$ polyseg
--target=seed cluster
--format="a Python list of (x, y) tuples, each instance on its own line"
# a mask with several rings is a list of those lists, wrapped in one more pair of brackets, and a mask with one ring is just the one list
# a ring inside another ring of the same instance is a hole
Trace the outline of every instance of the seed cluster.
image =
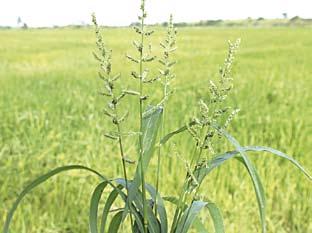
[[(107, 108), (103, 108), (103, 112), (107, 117), (111, 118), (112, 123), (118, 126), (121, 123), (128, 117), (130, 111), (126, 111), (124, 114), (119, 115), (117, 107), (121, 102), (121, 101), (126, 95), (139, 96), (139, 92), (131, 90), (127, 90), (117, 91), (116, 85), (117, 80), (121, 79), (121, 74), (112, 74), (112, 66), (111, 62), (112, 56), (112, 50), (108, 49), (103, 40), (95, 15), (92, 15), (92, 20), (94, 24), (95, 28), (96, 38), (97, 52), (93, 52), (95, 59), (99, 62), (100, 66), (99, 70), (98, 75), (104, 82), (104, 90), (99, 93), (107, 98), (108, 96)], [(104, 134), (108, 139), (118, 140), (122, 136), (121, 132), (114, 132), (106, 133)]]
[(172, 93), (172, 91), (170, 87), (171, 81), (175, 78), (175, 74), (172, 73), (172, 69), (173, 67), (176, 63), (176, 61), (171, 58), (172, 53), (176, 51), (176, 41), (177, 29), (174, 27), (173, 22), (173, 18), (171, 14), (168, 24), (166, 38), (162, 43), (161, 41), (160, 45), (163, 50), (163, 57), (159, 59), (159, 63), (163, 66), (162, 67), (159, 71), (162, 78), (161, 80), (164, 88), (164, 99), (168, 100), (168, 98)]
[(233, 43), (229, 41), (229, 47), (228, 54), (225, 60), (224, 64), (219, 71), (220, 77), (217, 83), (210, 81), (209, 86), (209, 98), (207, 102), (201, 99), (198, 103), (198, 115), (190, 122), (194, 122), (188, 126), (188, 131), (193, 138), (196, 142), (197, 146), (202, 149), (207, 149), (213, 154), (215, 153), (213, 147), (213, 139), (215, 135), (219, 135), (218, 131), (215, 126), (222, 128), (228, 127), (231, 122), (236, 115), (239, 111), (239, 109), (234, 109), (231, 111), (232, 108), (230, 106), (226, 106), (225, 102), (229, 93), (233, 87), (233, 79), (231, 73), (232, 68), (236, 52), (240, 43), (239, 39)]

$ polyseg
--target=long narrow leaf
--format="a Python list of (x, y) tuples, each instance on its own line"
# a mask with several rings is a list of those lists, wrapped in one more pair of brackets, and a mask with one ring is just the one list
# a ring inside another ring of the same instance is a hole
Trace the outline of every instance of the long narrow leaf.
[[(143, 144), (142, 147), (143, 153), (142, 151), (143, 167), (143, 173), (146, 172), (153, 154), (154, 149), (158, 131), (162, 117), (163, 109), (162, 107), (157, 107), (152, 111), (146, 110), (149, 112), (146, 114), (144, 114), (142, 125), (142, 132), (143, 130), (142, 140)], [(129, 202), (131, 203), (134, 199), (137, 194), (142, 179), (141, 175), (142, 173), (140, 164), (142, 163), (139, 159), (135, 174), (134, 179), (131, 184), (129, 190)], [(127, 214), (128, 208), (126, 204), (126, 210), (123, 217)]]
[(115, 214), (111, 221), (108, 232), (111, 233), (117, 233), (119, 229), (122, 222), (122, 219), (123, 211), (119, 211), (116, 215)]
[(208, 209), (213, 221), (215, 232), (216, 233), (223, 233), (225, 232), (224, 227), (223, 218), (221, 212), (215, 203), (209, 202), (208, 202), (206, 206)]
[(50, 178), (62, 172), (68, 171), (71, 170), (85, 170), (90, 172), (98, 176), (103, 180), (107, 180), (105, 177), (98, 172), (90, 168), (84, 166), (76, 165), (68, 165), (70, 166), (65, 166), (57, 168), (39, 177), (32, 182), (28, 185), (26, 187), (18, 196), (12, 207), (9, 211), (3, 228), (3, 233), (8, 233), (9, 231), (9, 227), (14, 214), (18, 206), (24, 197), (31, 191), (39, 185), (43, 183), (49, 179)]
[[(171, 203), (177, 206), (179, 205), (179, 199), (177, 197), (171, 196), (167, 196), (162, 198), (163, 200)], [(183, 203), (181, 203), (179, 209), (181, 209), (183, 211), (187, 208), (188, 208), (187, 204)]]
[[(223, 218), (219, 209), (214, 203), (210, 203), (210, 201), (206, 206), (206, 207), (209, 211), (213, 221), (215, 232), (216, 233), (223, 233), (225, 232), (224, 227)], [(208, 233), (208, 232), (203, 224), (200, 220), (198, 216), (194, 221), (193, 224), (194, 227), (198, 233)]]
[[(101, 221), (101, 233), (104, 233), (108, 216), (109, 213), (113, 204), (119, 195), (126, 204), (127, 198), (127, 197), (125, 193), (121, 190), (125, 187), (125, 183), (124, 185), (119, 184), (117, 187), (115, 187), (109, 195), (105, 203), (102, 214)], [(132, 204), (131, 203), (130, 209), (131, 213), (135, 218), (135, 225), (139, 232), (143, 232), (144, 230), (142, 217), (138, 211), (137, 213), (136, 207)], [(122, 222), (125, 220), (123, 217)]]
[(252, 180), (256, 195), (258, 203), (259, 210), (262, 229), (262, 232), (265, 233), (266, 231), (266, 224), (265, 220), (266, 210), (266, 205), (265, 194), (263, 190), (263, 186), (260, 179), (258, 174), (253, 164), (249, 159), (246, 154), (244, 150), (240, 145), (237, 140), (228, 133), (228, 132), (221, 128), (217, 128), (220, 133), (225, 136), (228, 141), (233, 145), (240, 154), (251, 178)]
[[(236, 156), (236, 155), (240, 153), (237, 151), (230, 151), (223, 154), (217, 156), (208, 161), (207, 163), (202, 166), (196, 168), (193, 172), (194, 176), (197, 178), (197, 182), (200, 184), (201, 184), (205, 177), (213, 170), (221, 165), (228, 160)], [(188, 188), (191, 192), (194, 187), (190, 185)]]
[(186, 125), (166, 135), (160, 140), (160, 144), (163, 145), (172, 137), (187, 130), (188, 128), (189, 127), (194, 125), (197, 123), (194, 121), (191, 122), (187, 124), (189, 125)]
[(282, 152), (272, 148), (260, 146), (249, 146), (242, 148), (246, 151), (261, 152), (268, 152), (285, 159), (289, 161), (302, 171), (310, 180), (312, 180), (312, 176), (305, 170), (303, 166), (298, 163), (300, 162), (298, 162), (294, 159), (288, 155)]
[(92, 195), (90, 203), (90, 209), (89, 220), (90, 232), (93, 233), (98, 233), (97, 218), (98, 220), (98, 208), (100, 199), (103, 191), (107, 185), (108, 183), (105, 181), (103, 181), (96, 187)]
[(197, 233), (208, 233), (208, 232), (203, 224), (198, 217), (196, 218), (195, 219), (193, 223), (194, 228), (195, 228)]
[[(139, 222), (135, 221), (134, 220), (134, 225), (133, 230), (134, 232), (132, 233), (143, 233), (144, 231), (143, 225), (142, 224), (144, 220), (143, 221), (143, 216), (139, 213), (141, 212), (136, 211), (137, 215), (141, 218), (138, 220), (140, 220)], [(141, 227), (140, 225), (139, 223), (141, 223)]]
[(199, 213), (207, 204), (206, 202), (200, 201), (194, 201), (189, 208), (186, 209), (183, 214), (180, 221), (177, 226), (176, 233), (187, 233), (192, 224)]
[[(150, 195), (154, 203), (156, 203), (156, 197), (157, 199), (157, 205), (156, 207), (158, 211), (158, 213), (160, 217), (160, 223), (161, 233), (167, 233), (168, 229), (168, 222), (167, 215), (165, 207), (164, 202), (159, 193), (156, 193), (156, 191), (153, 186), (149, 185), (151, 184), (146, 184), (146, 188)], [(156, 217), (157, 219), (157, 216)]]
[[(147, 205), (147, 214), (148, 226), (149, 232), (154, 233), (158, 233), (160, 232), (160, 228), (159, 223), (150, 205)], [(141, 197), (141, 193), (142, 192), (138, 191), (137, 192), (138, 195), (136, 195), (133, 201), (134, 202), (136, 207), (140, 213), (142, 213), (143, 216), (143, 201)], [(115, 179), (116, 183), (123, 185), (125, 187), (126, 185), (125, 180), (121, 178), (122, 179)], [(131, 185), (131, 182), (128, 183)]]
[(109, 212), (110, 211), (113, 204), (118, 196), (119, 193), (118, 193), (117, 189), (122, 191), (123, 187), (122, 185), (118, 185), (116, 189), (115, 189), (111, 192), (106, 200), (102, 213), (101, 221), (101, 225), (100, 232), (103, 233), (105, 232), (105, 229), (108, 216)]
[[(204, 166), (199, 167), (194, 170), (194, 176), (198, 178), (197, 179), (198, 183), (202, 183), (203, 179), (213, 170), (221, 165), (228, 160), (236, 156), (240, 152), (236, 151), (230, 151), (223, 154), (217, 156), (208, 161)], [(246, 152), (268, 152), (290, 161), (292, 163), (298, 168), (311, 180), (312, 180), (312, 178), (310, 174), (294, 159), (280, 151), (268, 147), (256, 146), (249, 146), (245, 147), (240, 148)]]
[[(213, 221), (215, 232), (216, 233), (223, 233), (225, 232), (224, 227), (223, 218), (221, 213), (219, 209), (216, 205), (215, 203), (209, 202), (205, 202), (205, 207), (208, 209)], [(198, 232), (203, 233), (207, 233), (207, 231), (199, 219), (197, 215), (193, 222), (194, 227), (196, 228)], [(163, 197), (164, 200), (173, 203), (174, 205), (178, 205), (179, 204), (179, 200), (175, 197), (169, 196), (171, 197)], [(182, 208), (181, 208), (184, 213), (186, 213), (188, 208), (187, 209), (187, 205), (184, 203), (182, 203)], [(182, 219), (180, 224), (181, 225), (183, 220)]]

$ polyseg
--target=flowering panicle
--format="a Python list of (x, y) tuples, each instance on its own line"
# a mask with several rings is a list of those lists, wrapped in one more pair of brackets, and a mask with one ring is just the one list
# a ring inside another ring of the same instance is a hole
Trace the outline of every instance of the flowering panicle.
[(199, 106), (199, 112), (198, 116), (194, 120), (195, 124), (193, 124), (187, 129), (196, 142), (197, 146), (203, 149), (208, 149), (213, 155), (214, 153), (213, 145), (212, 141), (215, 135), (218, 134), (216, 127), (227, 128), (235, 116), (239, 112), (238, 108), (231, 111), (231, 107), (225, 105), (224, 103), (227, 98), (228, 94), (231, 90), (233, 86), (233, 79), (231, 75), (232, 66), (234, 61), (235, 55), (240, 43), (239, 39), (233, 43), (229, 41), (229, 47), (228, 54), (225, 60), (224, 65), (219, 69), (220, 76), (219, 80), (217, 84), (210, 80), (209, 87), (209, 99), (207, 102), (200, 100), (198, 104)]
[(160, 47), (161, 46), (163, 50), (163, 54), (162, 58), (159, 59), (159, 63), (163, 66), (162, 67), (159, 71), (161, 76), (161, 80), (164, 87), (164, 98), (167, 99), (172, 92), (170, 89), (170, 85), (171, 81), (175, 78), (175, 76), (172, 72), (172, 68), (176, 63), (176, 61), (171, 58), (172, 53), (177, 49), (176, 46), (176, 41), (177, 29), (174, 27), (173, 22), (173, 18), (171, 14), (169, 19), (166, 37), (164, 41), (160, 43)]
[[(112, 122), (116, 127), (116, 131), (104, 134), (104, 136), (110, 139), (118, 141), (119, 146), (124, 178), (125, 179), (127, 194), (129, 194), (129, 190), (127, 170), (126, 164), (134, 164), (135, 162), (127, 158), (124, 152), (123, 139), (123, 134), (121, 130), (121, 123), (127, 119), (129, 112), (127, 111), (119, 116), (118, 108), (117, 108), (123, 98), (127, 95), (137, 95), (138, 93), (134, 91), (129, 90), (117, 91), (116, 88), (117, 81), (122, 76), (119, 74), (112, 75), (112, 66), (111, 64), (112, 54), (111, 50), (107, 48), (103, 41), (97, 21), (94, 13), (92, 16), (92, 20), (95, 27), (96, 39), (96, 43), (98, 51), (97, 53), (93, 53), (96, 60), (98, 60), (100, 64), (99, 76), (104, 82), (104, 89), (101, 93), (103, 96), (108, 97), (107, 108), (104, 108), (103, 113), (112, 120)], [(131, 225), (133, 225), (132, 215), (130, 212), (130, 217)]]
[[(112, 120), (113, 124), (117, 125), (125, 121), (129, 113), (128, 111), (120, 115), (118, 114), (117, 107), (120, 103), (123, 98), (127, 95), (139, 95), (139, 93), (135, 91), (129, 90), (116, 91), (116, 81), (122, 76), (119, 74), (112, 75), (112, 66), (111, 61), (112, 57), (112, 53), (110, 49), (108, 49), (103, 40), (95, 15), (92, 15), (92, 20), (95, 27), (96, 39), (96, 43), (98, 51), (93, 53), (96, 60), (99, 61), (100, 67), (98, 74), (100, 78), (104, 81), (104, 90), (99, 93), (104, 96), (109, 98), (107, 105), (107, 108), (104, 108), (103, 113)], [(115, 132), (107, 133), (106, 132), (105, 136), (110, 139), (114, 139), (118, 140), (120, 132), (119, 133)]]
[[(139, 35), (140, 39), (139, 41), (135, 40), (132, 43), (135, 49), (138, 51), (139, 55), (138, 57), (133, 56), (128, 54), (126, 56), (130, 61), (134, 63), (139, 64), (140, 68), (141, 69), (137, 72), (138, 71), (133, 71), (131, 72), (131, 76), (135, 79), (139, 80), (143, 84), (148, 83), (152, 83), (158, 80), (160, 78), (158, 77), (149, 77), (149, 70), (147, 69), (143, 69), (143, 64), (145, 63), (149, 63), (155, 60), (156, 56), (152, 55), (152, 48), (151, 44), (147, 44), (146, 46), (145, 42), (146, 38), (150, 37), (154, 32), (153, 30), (149, 30), (145, 24), (144, 25), (144, 21), (147, 16), (146, 10), (145, 7), (145, 0), (142, 0), (140, 10), (141, 8), (141, 14), (138, 18), (140, 22), (140, 26), (135, 26), (133, 27), (135, 32)], [(143, 98), (143, 100), (147, 100), (147, 96), (142, 96), (139, 98)]]

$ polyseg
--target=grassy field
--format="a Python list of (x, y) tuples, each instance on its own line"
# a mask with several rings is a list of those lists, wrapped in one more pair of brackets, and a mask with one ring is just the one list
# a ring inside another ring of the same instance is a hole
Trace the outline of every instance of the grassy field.
[[(121, 176), (121, 166), (116, 148), (102, 135), (108, 128), (108, 123), (101, 112), (105, 103), (98, 93), (102, 85), (97, 76), (97, 64), (90, 53), (94, 50), (95, 37), (91, 29), (48, 29), (44, 30), (0, 30), (0, 227), (3, 222), (8, 209), (24, 185), (37, 176), (59, 165), (72, 164), (88, 165), (101, 171), (109, 177)], [(312, 167), (311, 153), (312, 149), (312, 33), (310, 29), (298, 28), (250, 29), (194, 28), (180, 28), (179, 33), (175, 84), (176, 92), (170, 103), (169, 115), (172, 116), (168, 128), (174, 129), (182, 125), (194, 111), (198, 98), (208, 93), (208, 80), (217, 78), (219, 66), (223, 63), (227, 48), (226, 40), (241, 37), (242, 43), (235, 67), (235, 89), (230, 101), (242, 110), (229, 130), (244, 145), (264, 145), (279, 149), (293, 156), (311, 171)], [(88, 232), (88, 212), (89, 198), (97, 179), (82, 173), (65, 173), (37, 189), (24, 200), (13, 221), (12, 233), (77, 233)], [(255, 154), (252, 158), (258, 168), (266, 189), (268, 233), (312, 233), (312, 194), (311, 183), (290, 164), (266, 154), (259, 156)], [(213, 173), (202, 188), (202, 194), (218, 203), (223, 212), (227, 232), (232, 233), (260, 232), (256, 200), (251, 182), (246, 171), (236, 161), (231, 161)], [(174, 139), (177, 149), (172, 144), (166, 148), (167, 154), (163, 160), (161, 194), (176, 194), (181, 184), (183, 162), (174, 155), (178, 153), (187, 159), (191, 139), (186, 135)], [(129, 29), (108, 29), (105, 33), (105, 38), (113, 50), (113, 70), (121, 72), (124, 86), (133, 85), (129, 76), (132, 66), (124, 57), (126, 52), (132, 52), (131, 40), (136, 35)], [(158, 41), (164, 36), (164, 29), (160, 28), (152, 40), (155, 54), (159, 54)], [(127, 140), (127, 154), (135, 159), (134, 137)], [(149, 173), (149, 181), (155, 176), (156, 158)], [(230, 149), (225, 143), (224, 150)], [(204, 220), (209, 218), (203, 214)]]

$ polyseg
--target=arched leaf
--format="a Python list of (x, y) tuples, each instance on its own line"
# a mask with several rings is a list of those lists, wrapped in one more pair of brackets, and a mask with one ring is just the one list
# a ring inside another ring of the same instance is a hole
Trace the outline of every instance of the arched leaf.
[[(167, 233), (168, 231), (168, 222), (167, 215), (165, 207), (164, 202), (159, 193), (156, 193), (156, 191), (153, 186), (149, 185), (151, 184), (146, 184), (146, 188), (149, 193), (150, 194), (153, 201), (157, 204), (156, 208), (157, 208), (160, 219), (160, 223), (161, 233)], [(157, 198), (157, 202), (156, 203), (156, 198)], [(157, 216), (156, 217), (157, 219)]]
[[(224, 227), (223, 218), (221, 213), (219, 209), (216, 205), (215, 203), (209, 202), (202, 202), (201, 204), (205, 206), (208, 209), (214, 224), (215, 233), (223, 233), (225, 232)], [(195, 219), (194, 218), (189, 227), (193, 224), (197, 231), (201, 233), (207, 233), (207, 231), (203, 225), (200, 221), (198, 217), (199, 212), (202, 208), (202, 205), (200, 209), (196, 214)], [(175, 197), (169, 196), (171, 197), (163, 197), (164, 200), (173, 203), (174, 205), (178, 205), (179, 204), (179, 200)], [(181, 208), (184, 213), (184, 215), (186, 215), (190, 214), (190, 211), (188, 207), (185, 203), (182, 203), (182, 204)], [(183, 223), (186, 219), (184, 216), (184, 220), (182, 216), (181, 222), (175, 225), (185, 225), (184, 228), (187, 226), (185, 223)], [(179, 230), (179, 228), (177, 228), (177, 233), (181, 231), (181, 226)]]
[(305, 170), (303, 166), (298, 163), (300, 162), (298, 162), (294, 159), (288, 155), (282, 152), (272, 148), (260, 146), (246, 146), (248, 147), (243, 147), (244, 151), (259, 152), (268, 152), (273, 154), (277, 156), (287, 160), (289, 161), (302, 171), (310, 180), (312, 180), (312, 176)]
[(111, 192), (106, 200), (103, 210), (101, 220), (101, 225), (100, 232), (103, 233), (105, 232), (105, 229), (108, 216), (109, 212), (111, 208), (111, 207), (115, 201), (119, 194), (117, 190), (118, 189), (121, 190), (123, 189), (123, 186), (118, 184), (117, 189), (115, 189), (111, 191), (113, 192)]
[[(143, 173), (146, 173), (148, 167), (153, 154), (154, 149), (158, 131), (162, 117), (163, 109), (160, 105), (159, 107), (150, 107), (143, 116), (142, 127), (142, 138), (143, 146), (142, 144)], [(142, 175), (141, 164), (141, 158), (139, 159), (134, 178), (129, 188), (129, 202), (131, 203), (134, 199), (137, 194), (140, 185), (142, 180), (141, 173)], [(123, 217), (127, 216), (128, 208), (126, 204), (125, 211)]]
[[(158, 221), (158, 220), (154, 214), (152, 207), (148, 204), (147, 207), (147, 212), (148, 226), (149, 232), (154, 233), (159, 233), (160, 231), (160, 225)], [(138, 191), (137, 192), (138, 195), (136, 195), (133, 201), (134, 202), (136, 207), (141, 214), (142, 216), (143, 214), (143, 202), (142, 198), (141, 193), (142, 192)], [(125, 188), (126, 184), (124, 179), (123, 179), (115, 179), (116, 183), (123, 185)], [(130, 181), (128, 184), (132, 185)]]
[(266, 232), (266, 223), (265, 219), (266, 211), (266, 201), (262, 183), (256, 170), (256, 169), (253, 164), (249, 159), (245, 152), (245, 150), (240, 145), (237, 140), (233, 137), (225, 130), (221, 128), (214, 126), (218, 131), (219, 132), (234, 146), (236, 150), (240, 153), (242, 160), (240, 160), (245, 166), (251, 178), (253, 184), (257, 199), (260, 216), (262, 231), (264, 233)]
[(108, 232), (111, 233), (117, 233), (119, 229), (122, 222), (122, 219), (123, 211), (119, 211), (116, 215), (115, 214), (111, 221)]
[(216, 233), (224, 233), (225, 231), (224, 227), (223, 218), (221, 212), (215, 203), (209, 202), (208, 202), (206, 206), (206, 208), (208, 208), (210, 214), (213, 221), (215, 232)]
[(103, 182), (101, 182), (95, 189), (92, 195), (90, 203), (89, 223), (91, 233), (98, 233), (98, 228), (97, 224), (98, 216), (98, 208), (99, 202), (101, 198), (103, 191), (107, 185), (107, 182), (105, 181)]
[(199, 213), (207, 204), (206, 202), (200, 201), (193, 201), (190, 207), (187, 208), (182, 215), (182, 216), (179, 223), (177, 225), (176, 233), (187, 233), (192, 224)]
[(46, 181), (50, 178), (62, 172), (68, 171), (71, 170), (85, 170), (90, 172), (100, 177), (101, 179), (106, 180), (109, 182), (105, 177), (98, 172), (90, 168), (84, 166), (76, 165), (68, 165), (70, 166), (65, 166), (57, 168), (39, 177), (32, 182), (28, 185), (26, 187), (18, 196), (16, 200), (11, 208), (8, 213), (6, 219), (3, 229), (3, 233), (8, 233), (9, 231), (9, 227), (14, 214), (18, 206), (24, 197), (31, 191), (39, 185), (45, 182)]

